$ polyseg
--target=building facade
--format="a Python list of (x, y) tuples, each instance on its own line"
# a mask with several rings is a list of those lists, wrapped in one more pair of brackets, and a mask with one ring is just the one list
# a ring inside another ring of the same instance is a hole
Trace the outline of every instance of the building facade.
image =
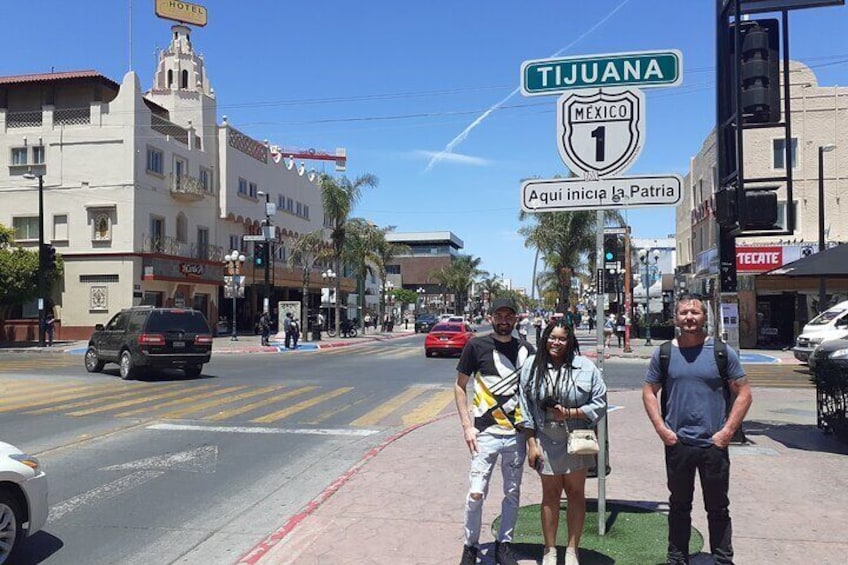
[[(245, 300), (238, 300), (236, 317), (240, 328), (251, 328), (265, 295), (265, 265), (255, 265), (252, 243), (243, 236), (259, 234), (266, 217), (266, 200), (276, 206), (271, 216), (274, 265), (268, 277), (272, 285), (271, 302), (302, 299), (303, 269), (286, 267), (287, 249), (296, 235), (324, 228), (321, 194), (316, 175), (272, 152), (268, 142), (260, 142), (231, 126), (225, 117), (217, 123), (217, 101), (203, 58), (194, 51), (187, 26), (173, 25), (170, 46), (160, 52), (151, 90), (143, 93), (138, 76), (129, 71), (119, 84), (93, 70), (0, 78), (0, 217), (0, 223), (14, 228), (16, 245), (37, 249), (38, 230), (37, 185), (22, 176), (29, 171), (42, 176), (44, 187), (43, 237), (64, 259), (64, 280), (47, 302), (61, 322), (60, 339), (86, 339), (96, 323), (104, 323), (121, 308), (137, 304), (195, 307), (203, 312), (214, 325), (223, 312), (230, 318), (231, 308), (224, 301), (224, 256), (234, 249), (248, 257), (241, 269), (246, 278)], [(309, 303), (320, 304), (321, 263), (311, 271)], [(352, 280), (342, 279), (343, 290), (353, 290)]]
[(431, 232), (390, 232), (385, 235), (388, 242), (407, 247), (407, 252), (395, 256), (393, 262), (387, 266), (388, 277), (396, 286), (419, 293), (419, 310), (433, 313), (458, 311), (454, 295), (450, 293), (432, 277), (433, 273), (450, 264), (460, 253), (464, 246), (463, 241), (450, 231), (433, 231)]

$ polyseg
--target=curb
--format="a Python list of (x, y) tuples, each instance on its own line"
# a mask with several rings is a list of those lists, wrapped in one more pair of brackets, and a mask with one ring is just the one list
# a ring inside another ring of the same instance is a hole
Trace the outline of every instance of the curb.
[(346, 484), (369, 462), (390, 445), (412, 432), (422, 427), (455, 415), (455, 413), (448, 413), (409, 427), (399, 431), (368, 451), (349, 469), (329, 485), (302, 510), (290, 518), (275, 532), (271, 534), (236, 561), (236, 565), (255, 565), (279, 543), (295, 530), (300, 523), (314, 512)]

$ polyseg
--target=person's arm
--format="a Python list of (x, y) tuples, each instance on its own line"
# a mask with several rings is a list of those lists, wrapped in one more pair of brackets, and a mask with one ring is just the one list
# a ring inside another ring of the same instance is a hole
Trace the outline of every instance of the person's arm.
[(647, 382), (643, 385), (642, 394), (643, 404), (649, 419), (654, 427), (655, 431), (666, 446), (670, 446), (676, 444), (678, 440), (676, 433), (666, 426), (661, 414), (657, 394), (661, 389), (661, 384)]
[(721, 448), (726, 448), (744, 419), (752, 403), (752, 391), (746, 376), (737, 379), (731, 380), (729, 384), (732, 395), (735, 397), (730, 412), (722, 429), (715, 433), (712, 438), (714, 445)]
[(472, 455), (476, 454), (478, 448), (476, 438), (479, 431), (474, 427), (469, 413), (467, 393), (466, 388), (471, 377), (461, 372), (457, 372), (457, 376), (454, 389), (456, 406), (463, 431), (464, 439)]

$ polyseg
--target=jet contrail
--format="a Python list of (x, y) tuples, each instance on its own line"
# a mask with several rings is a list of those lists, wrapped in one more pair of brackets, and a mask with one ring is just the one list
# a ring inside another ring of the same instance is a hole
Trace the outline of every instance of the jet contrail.
[[(455, 148), (466, 139), (471, 132), (476, 127), (493, 112), (504, 104), (514, 96), (520, 92), (520, 85), (503, 99), (492, 106), (485, 111), (453, 139), (449, 142), (443, 150), (432, 157), (425, 168), (425, 172), (429, 171), (448, 154), (452, 153)], [(597, 29), (607, 21), (631, 0), (623, 0), (608, 14), (573, 41), (550, 56), (556, 57), (567, 51)]]

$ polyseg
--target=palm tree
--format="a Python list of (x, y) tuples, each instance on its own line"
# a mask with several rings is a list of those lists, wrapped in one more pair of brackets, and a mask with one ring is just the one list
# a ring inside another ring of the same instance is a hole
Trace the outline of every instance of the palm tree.
[[(396, 226), (388, 226), (381, 229), (379, 234), (375, 239), (375, 246), (374, 250), (377, 258), (376, 267), (378, 272), (378, 276), (381, 281), (386, 281), (388, 275), (387, 270), (388, 266), (396, 256), (409, 253), (410, 249), (407, 245), (391, 242), (387, 240), (386, 235), (394, 230)], [(385, 308), (384, 299), (384, 295), (381, 291), (378, 302), (378, 318), (381, 322)]]
[(500, 279), (495, 274), (490, 276), (485, 276), (480, 282), (480, 287), (483, 292), (488, 294), (490, 302), (494, 297), (498, 296), (503, 289), (503, 285)]
[[(365, 281), (369, 274), (375, 274), (376, 266), (379, 262), (379, 257), (375, 250), (381, 237), (384, 239), (383, 233), (373, 223), (361, 218), (348, 219), (344, 251), (344, 259), (346, 264), (350, 266), (357, 281), (358, 311), (364, 314), (365, 302)], [(359, 316), (358, 324), (363, 324), (363, 316)]]
[(371, 174), (364, 174), (352, 182), (343, 176), (336, 180), (327, 174), (322, 174), (319, 179), (319, 186), (321, 190), (325, 226), (328, 231), (332, 246), (332, 256), (335, 270), (338, 276), (335, 280), (335, 293), (337, 298), (335, 308), (335, 330), (340, 336), (340, 279), (342, 275), (342, 262), (348, 221), (351, 213), (360, 199), (363, 187), (375, 187), (378, 183), (377, 177)]
[(430, 273), (430, 279), (435, 282), (454, 295), (454, 302), (457, 313), (464, 313), (468, 290), (472, 283), (477, 277), (489, 274), (478, 268), (483, 259), (473, 257), (469, 255), (461, 255), (442, 268)]
[[(533, 223), (521, 227), (518, 232), (525, 237), (525, 247), (539, 249), (547, 266), (553, 271), (557, 281), (558, 302), (563, 312), (569, 307), (570, 279), (577, 271), (585, 256), (590, 266), (597, 263), (596, 237), (597, 229), (596, 215), (594, 211), (581, 211), (553, 212), (535, 214), (521, 213), (518, 219), (525, 221), (532, 219)], [(619, 223), (623, 220), (619, 211), (605, 211), (605, 221)]]
[(304, 332), (308, 332), (308, 292), (311, 272), (315, 262), (329, 255), (323, 235), (323, 230), (316, 230), (298, 236), (291, 242), (289, 255), (287, 261), (289, 268), (293, 269), (298, 266), (302, 269), (301, 327)]

